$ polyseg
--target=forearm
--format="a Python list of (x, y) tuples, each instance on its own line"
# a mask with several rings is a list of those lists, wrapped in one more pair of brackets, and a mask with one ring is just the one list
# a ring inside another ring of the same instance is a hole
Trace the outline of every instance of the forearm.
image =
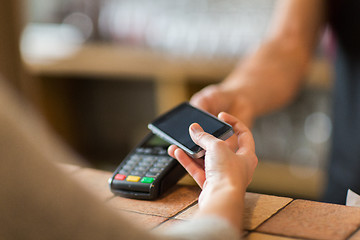
[(325, 1), (321, 0), (284, 0), (278, 2), (269, 30), (264, 42), (259, 49), (247, 57), (229, 76), (220, 86), (228, 91), (236, 92), (236, 96), (240, 96), (247, 99), (252, 108), (254, 117), (283, 106), (296, 96), (297, 92), (303, 81), (303, 76), (311, 59), (313, 50), (316, 46), (326, 19), (325, 12)]
[(310, 53), (302, 48), (295, 42), (288, 41), (285, 39), (270, 40), (264, 44), (253, 54), (245, 59), (227, 78), (220, 86), (224, 90), (233, 94), (235, 98), (245, 98), (252, 110), (253, 118), (260, 115), (283, 106), (296, 96), (299, 88), (300, 88), (307, 65), (310, 59)]

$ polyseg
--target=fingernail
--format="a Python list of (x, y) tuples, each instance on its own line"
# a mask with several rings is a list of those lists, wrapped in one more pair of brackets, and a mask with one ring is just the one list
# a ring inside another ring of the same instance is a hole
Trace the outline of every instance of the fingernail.
[(190, 130), (194, 133), (200, 132), (201, 130), (200, 126), (197, 124), (194, 124), (190, 125)]

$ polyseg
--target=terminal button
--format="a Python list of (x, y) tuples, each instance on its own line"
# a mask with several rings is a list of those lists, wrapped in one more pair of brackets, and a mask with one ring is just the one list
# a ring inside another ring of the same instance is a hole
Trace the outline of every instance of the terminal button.
[(120, 181), (125, 180), (126, 176), (127, 175), (120, 174), (116, 174), (114, 178), (116, 179), (114, 180), (122, 180)]
[(127, 177), (126, 180), (126, 181), (133, 182), (139, 182), (140, 178), (139, 176), (135, 176), (131, 175)]
[(142, 183), (152, 183), (154, 180), (154, 178), (150, 177), (143, 177), (141, 180)]

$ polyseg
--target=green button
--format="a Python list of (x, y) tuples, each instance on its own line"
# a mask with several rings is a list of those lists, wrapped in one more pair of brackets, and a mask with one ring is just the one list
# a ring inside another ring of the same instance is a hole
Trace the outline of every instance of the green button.
[(143, 177), (141, 180), (142, 183), (152, 183), (154, 180), (154, 178), (148, 177)]

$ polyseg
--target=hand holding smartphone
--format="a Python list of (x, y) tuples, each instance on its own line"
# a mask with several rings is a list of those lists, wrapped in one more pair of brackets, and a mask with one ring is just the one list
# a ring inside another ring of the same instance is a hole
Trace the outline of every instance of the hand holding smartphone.
[(148, 128), (155, 134), (172, 144), (176, 145), (185, 151), (189, 155), (194, 158), (199, 158), (204, 156), (205, 151), (193, 142), (189, 134), (189, 126), (193, 123), (198, 123), (204, 130), (206, 132), (220, 139), (225, 140), (234, 134), (232, 126), (222, 121), (210, 114), (192, 106), (186, 101), (158, 118), (148, 125)]

